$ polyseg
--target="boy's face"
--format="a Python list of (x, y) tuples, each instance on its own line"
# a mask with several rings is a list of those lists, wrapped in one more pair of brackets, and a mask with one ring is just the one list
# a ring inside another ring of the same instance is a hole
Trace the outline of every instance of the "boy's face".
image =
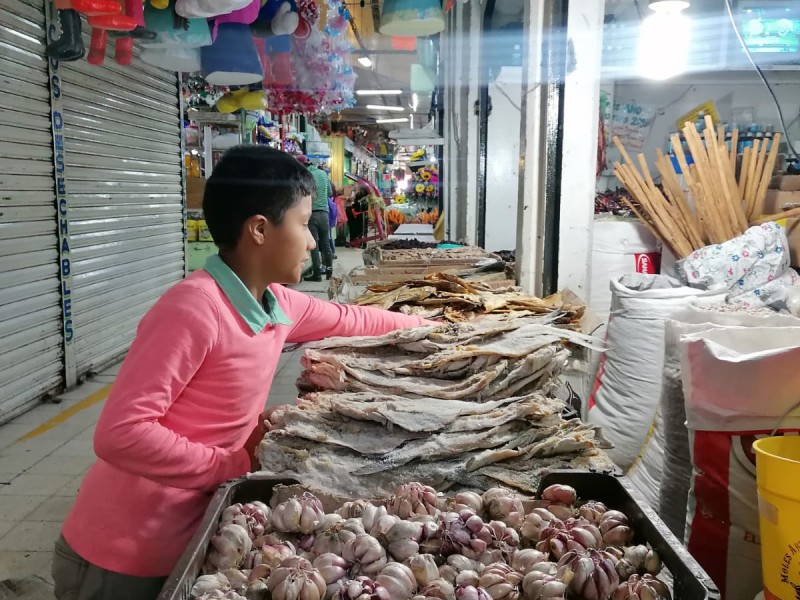
[(301, 281), (304, 267), (310, 251), (317, 247), (308, 226), (312, 211), (312, 203), (311, 196), (303, 196), (300, 201), (287, 211), (280, 225), (275, 225), (267, 220), (263, 221), (263, 234), (256, 236), (257, 251), (264, 281), (274, 283), (295, 285)]

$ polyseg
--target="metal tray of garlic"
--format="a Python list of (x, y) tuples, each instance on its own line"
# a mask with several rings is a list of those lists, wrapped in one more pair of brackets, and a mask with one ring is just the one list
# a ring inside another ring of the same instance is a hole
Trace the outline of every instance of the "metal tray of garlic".
[(401, 486), (390, 499), (369, 500), (312, 494), (297, 483), (256, 474), (220, 486), (196, 533), (161, 592), (158, 600), (545, 600), (572, 599), (601, 600), (719, 600), (719, 592), (705, 572), (623, 477), (602, 473), (571, 470), (552, 472), (543, 478), (536, 498), (503, 489), (438, 493), (433, 488), (414, 482)]

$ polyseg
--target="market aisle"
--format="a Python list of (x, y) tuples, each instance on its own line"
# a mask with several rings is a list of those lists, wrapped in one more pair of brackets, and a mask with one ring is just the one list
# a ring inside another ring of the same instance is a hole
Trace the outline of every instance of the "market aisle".
[[(73, 390), (63, 394), (54, 401), (46, 403), (0, 427), (0, 581), (34, 576), (29, 582), (36, 588), (28, 598), (52, 599), (50, 567), (52, 547), (59, 533), (61, 524), (71, 506), (84, 475), (94, 460), (93, 441), (94, 427), (118, 370), (119, 364), (107, 370)], [(281, 358), (268, 402), (269, 405), (291, 402), (296, 398), (295, 382), (300, 373), (299, 352), (284, 354)], [(337, 248), (338, 260), (335, 265), (336, 272), (348, 271), (361, 263), (361, 251)], [(328, 282), (317, 283), (301, 283), (296, 289), (327, 300)]]

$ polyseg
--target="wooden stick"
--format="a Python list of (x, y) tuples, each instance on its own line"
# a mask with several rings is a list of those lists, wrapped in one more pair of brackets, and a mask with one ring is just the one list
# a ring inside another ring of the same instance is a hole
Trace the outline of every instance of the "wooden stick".
[[(769, 151), (769, 157), (766, 163), (756, 195), (754, 215), (760, 217), (763, 212), (768, 186), (772, 178), (778, 153), (778, 148), (781, 137), (781, 133), (775, 133), (771, 148)], [(766, 149), (766, 140), (763, 145)]]
[(743, 155), (738, 184), (740, 195), (742, 198), (749, 218), (751, 217), (750, 210), (745, 192), (746, 185), (748, 180), (748, 173), (751, 156), (751, 147), (746, 147), (743, 151)]
[[(725, 141), (725, 130), (724, 125), (720, 124), (717, 128), (717, 140), (724, 143)], [(707, 120), (711, 120), (711, 116), (707, 116)]]
[(656, 166), (662, 177), (662, 181), (665, 191), (669, 198), (678, 209), (683, 218), (685, 225), (688, 238), (695, 249), (702, 248), (705, 244), (701, 232), (702, 227), (697, 221), (689, 207), (685, 194), (681, 186), (671, 160), (662, 153), (660, 149), (656, 149), (657, 157)]
[(783, 212), (770, 215), (765, 215), (758, 218), (751, 222), (751, 225), (759, 225), (771, 221), (775, 221), (787, 218), (791, 218), (800, 217), (800, 206)]
[(748, 200), (748, 204), (751, 208), (751, 211), (754, 216), (759, 216), (755, 213), (756, 203), (756, 194), (764, 164), (764, 159), (761, 150), (761, 140), (755, 139), (753, 147), (753, 156), (751, 156), (751, 161), (750, 170), (748, 174), (748, 182), (746, 192)]
[(717, 235), (715, 223), (712, 217), (708, 212), (705, 205), (702, 200), (703, 191), (702, 188), (696, 180), (687, 162), (680, 139), (676, 134), (671, 137), (671, 143), (683, 175), (692, 194), (698, 218), (709, 242), (717, 242)]
[(729, 187), (728, 177), (730, 167), (727, 152), (723, 161), (719, 153), (719, 141), (714, 135), (713, 128), (709, 127), (712, 123), (711, 118), (707, 116), (704, 136), (706, 144), (706, 150), (712, 172), (711, 177), (715, 179), (722, 204), (723, 215), (727, 218), (731, 231), (738, 237), (747, 227), (747, 222), (743, 218), (744, 224), (740, 225), (735, 209), (733, 195)]
[(711, 168), (708, 157), (699, 134), (693, 126), (684, 128), (684, 133), (695, 163), (697, 178), (703, 191), (702, 197), (696, 199), (696, 203), (701, 201), (707, 204), (706, 209), (709, 215), (713, 215), (713, 219), (717, 230), (717, 238), (716, 243), (724, 242), (733, 237), (729, 220), (723, 206), (723, 200)]
[(736, 171), (738, 151), (738, 138), (739, 132), (737, 128), (732, 131), (730, 153), (730, 158), (731, 168), (735, 174)]

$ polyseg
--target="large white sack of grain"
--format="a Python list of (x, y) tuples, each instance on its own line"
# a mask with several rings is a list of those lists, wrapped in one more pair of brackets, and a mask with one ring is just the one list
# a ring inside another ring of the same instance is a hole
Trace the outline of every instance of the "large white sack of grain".
[(681, 336), (681, 363), (693, 472), (687, 512), (687, 547), (715, 582), (726, 600), (751, 600), (762, 588), (758, 501), (753, 442), (779, 428), (777, 433), (796, 435), (800, 429), (800, 417), (786, 412), (798, 401), (800, 383), (800, 327), (730, 327)]
[(612, 296), (611, 283), (624, 275), (633, 274), (658, 274), (661, 257), (661, 246), (656, 237), (652, 235), (642, 223), (637, 220), (610, 219), (599, 217), (594, 220), (592, 238), (592, 254), (589, 307), (603, 323), (607, 322), (611, 306)]
[[(680, 363), (680, 336), (733, 326), (784, 327), (800, 326), (800, 319), (784, 314), (778, 314), (768, 309), (745, 309), (738, 305), (703, 305), (695, 300), (692, 305), (675, 313), (665, 324), (665, 349), (662, 387), (659, 411), (663, 433), (659, 436), (663, 441), (663, 467), (652, 473), (632, 472), (631, 476), (635, 481), (640, 477), (656, 478), (660, 485), (658, 508), (659, 515), (671, 531), (680, 539), (684, 539), (686, 520), (686, 511), (692, 471)], [(642, 452), (646, 456), (653, 451), (648, 448)]]
[[(639, 454), (653, 425), (661, 392), (664, 348), (664, 322), (676, 311), (687, 306), (695, 298), (702, 297), (715, 302), (722, 301), (722, 294), (703, 292), (682, 285), (676, 280), (664, 275), (625, 275), (612, 282), (612, 307), (606, 337), (607, 350), (600, 362), (589, 404), (588, 421), (602, 427), (606, 437), (616, 446), (607, 453), (623, 471), (628, 471)], [(657, 499), (658, 487), (649, 493), (651, 501)]]

